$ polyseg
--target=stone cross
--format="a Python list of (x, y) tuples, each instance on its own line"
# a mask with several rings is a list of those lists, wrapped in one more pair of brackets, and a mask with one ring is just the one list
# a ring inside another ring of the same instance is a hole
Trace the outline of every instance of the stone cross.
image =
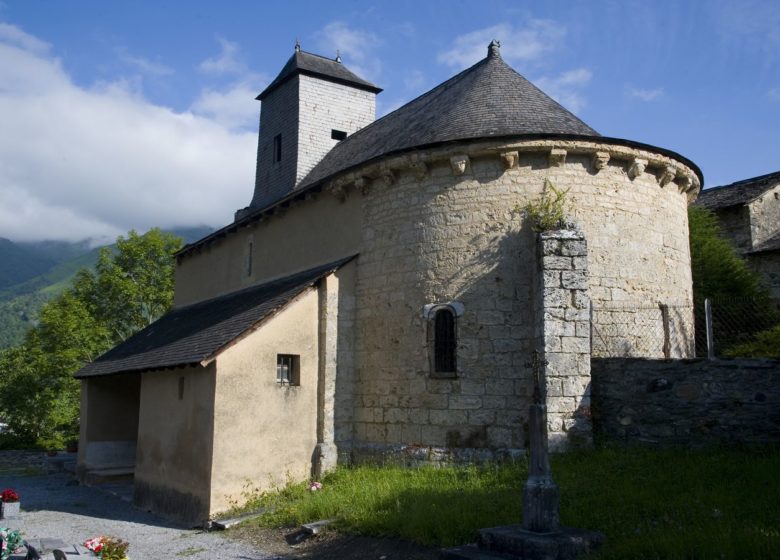
[(531, 361), (524, 364), (532, 370), (534, 384), (533, 395), (533, 404), (544, 404), (542, 399), (543, 397), (541, 390), (542, 380), (541, 382), (542, 368), (550, 363), (545, 359), (540, 359), (539, 352), (535, 350), (533, 353)]
[(546, 364), (546, 360), (541, 360), (538, 352), (535, 351), (530, 365), (533, 369), (534, 381), (534, 402), (529, 408), (529, 437), (530, 441), (529, 474), (523, 490), (523, 528), (528, 531), (539, 533), (550, 533), (558, 531), (560, 526), (559, 507), (560, 492), (553, 480), (549, 462), (547, 428), (547, 417), (546, 406), (543, 401), (542, 385), (546, 382), (542, 377), (542, 367)]

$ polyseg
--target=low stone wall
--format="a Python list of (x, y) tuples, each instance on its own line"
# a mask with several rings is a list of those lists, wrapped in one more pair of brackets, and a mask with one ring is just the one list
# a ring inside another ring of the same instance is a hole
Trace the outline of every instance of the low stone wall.
[(592, 359), (592, 412), (595, 436), (599, 442), (700, 446), (714, 444), (752, 443), (761, 444), (780, 443), (780, 360), (763, 359), (695, 360), (657, 360), (622, 358)]

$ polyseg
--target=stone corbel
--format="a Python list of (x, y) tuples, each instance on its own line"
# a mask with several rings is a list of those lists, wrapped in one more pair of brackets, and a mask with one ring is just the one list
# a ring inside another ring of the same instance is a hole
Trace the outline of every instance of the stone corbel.
[(603, 169), (607, 166), (610, 159), (610, 154), (607, 152), (595, 152), (592, 157), (592, 163), (593, 167), (597, 172)]
[(634, 179), (644, 173), (648, 163), (646, 159), (634, 158), (632, 161), (628, 171), (628, 175), (630, 179)]
[(508, 151), (500, 153), (500, 156), (504, 166), (504, 169), (507, 170), (518, 167), (519, 155), (518, 151)]
[(428, 171), (428, 167), (426, 163), (420, 158), (418, 154), (414, 154), (410, 156), (408, 166), (411, 171), (418, 180), (421, 180), (427, 176)]
[(676, 168), (671, 165), (666, 165), (659, 174), (657, 178), (658, 178), (659, 185), (663, 188), (675, 179), (677, 172)]
[(462, 154), (451, 156), (450, 161), (452, 171), (455, 176), (459, 176), (466, 173), (470, 165), (470, 160), (469, 156)]
[(359, 176), (355, 179), (354, 184), (355, 188), (359, 190), (363, 195), (367, 195), (370, 189), (370, 180), (363, 176)]
[(330, 184), (327, 189), (335, 198), (341, 202), (345, 202), (347, 195), (343, 178), (339, 178)]
[(690, 191), (693, 187), (693, 181), (691, 175), (685, 174), (677, 178), (677, 182), (680, 193), (686, 193)]
[(384, 186), (389, 187), (394, 184), (396, 179), (395, 174), (390, 168), (386, 166), (382, 166), (379, 171), (378, 179), (383, 182)]
[(549, 156), (549, 167), (561, 167), (565, 164), (567, 153), (566, 149), (551, 149)]

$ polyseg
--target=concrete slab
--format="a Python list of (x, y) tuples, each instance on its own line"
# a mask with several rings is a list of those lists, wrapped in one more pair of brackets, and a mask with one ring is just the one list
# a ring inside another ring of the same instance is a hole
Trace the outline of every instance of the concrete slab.
[(210, 530), (225, 530), (248, 520), (257, 518), (268, 512), (268, 507), (236, 517), (217, 520), (212, 520), (210, 523)]

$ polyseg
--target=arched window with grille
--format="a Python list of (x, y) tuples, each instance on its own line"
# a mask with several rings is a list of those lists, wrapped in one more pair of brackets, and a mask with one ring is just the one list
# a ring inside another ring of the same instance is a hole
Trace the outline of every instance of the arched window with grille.
[(428, 342), (430, 357), (431, 376), (436, 377), (449, 378), (457, 376), (457, 326), (458, 308), (450, 304), (426, 305), (425, 315), (427, 319), (428, 337)]

